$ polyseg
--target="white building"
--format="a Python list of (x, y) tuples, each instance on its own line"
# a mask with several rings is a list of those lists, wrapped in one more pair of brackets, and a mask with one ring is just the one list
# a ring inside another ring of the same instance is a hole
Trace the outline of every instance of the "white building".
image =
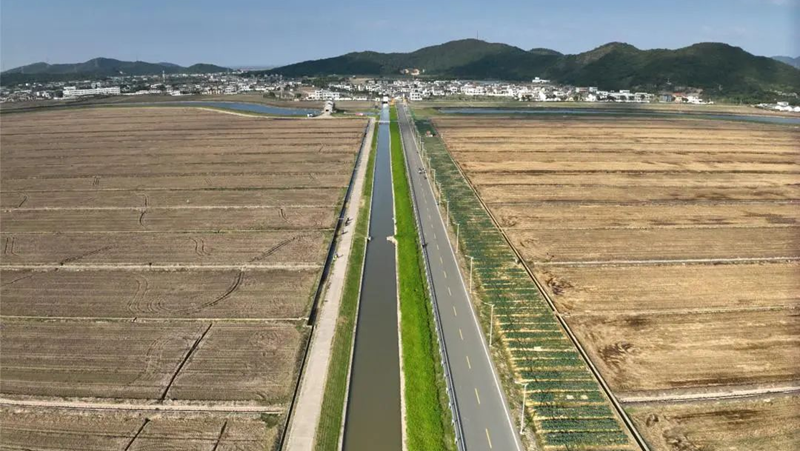
[(120, 87), (110, 87), (102, 88), (98, 87), (86, 89), (79, 89), (74, 86), (68, 86), (63, 88), (63, 93), (64, 97), (79, 97), (83, 96), (104, 95), (120, 95), (121, 93)]

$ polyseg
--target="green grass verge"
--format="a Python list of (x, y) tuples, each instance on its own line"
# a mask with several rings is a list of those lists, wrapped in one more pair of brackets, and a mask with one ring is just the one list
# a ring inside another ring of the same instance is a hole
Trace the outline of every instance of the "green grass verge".
[(406, 167), (396, 110), (392, 106), (390, 127), (391, 137), (391, 158), (395, 207), (397, 249), (401, 322), (402, 357), (405, 392), (407, 450), (454, 450), (454, 432), (451, 424), (443, 373), (439, 358), (439, 351), (432, 311), (418, 238), (409, 184), (406, 174)]
[(350, 366), (353, 336), (360, 291), (363, 262), (365, 257), (366, 241), (369, 230), (369, 205), (372, 194), (376, 147), (378, 133), (376, 125), (369, 154), (365, 179), (351, 250), (333, 344), (321, 415), (317, 431), (315, 449), (322, 451), (337, 451), (343, 419), (343, 411), (348, 384), (348, 374)]

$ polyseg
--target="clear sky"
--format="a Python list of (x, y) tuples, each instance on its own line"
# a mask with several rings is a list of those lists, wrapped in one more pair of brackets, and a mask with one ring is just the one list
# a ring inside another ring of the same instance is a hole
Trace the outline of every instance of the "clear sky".
[(0, 0), (0, 65), (5, 69), (40, 61), (55, 63), (84, 61), (98, 56), (189, 65), (200, 61), (228, 66), (251, 65), (279, 65), (310, 59), (323, 58), (357, 50), (407, 51), (460, 38), (473, 37), (515, 45), (522, 48), (547, 47), (569, 54), (585, 51), (611, 41), (624, 41), (641, 48), (675, 48), (706, 41), (728, 42), (760, 55), (800, 55), (800, 0), (481, 0), (405, 0), (396, 2), (308, 0), (279, 1), (219, 0)]

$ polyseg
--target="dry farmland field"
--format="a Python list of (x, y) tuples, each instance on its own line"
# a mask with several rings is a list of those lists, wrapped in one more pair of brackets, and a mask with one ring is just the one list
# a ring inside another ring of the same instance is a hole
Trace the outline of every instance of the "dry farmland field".
[(158, 449), (263, 450), (274, 446), (295, 388), (309, 331), (305, 326), (367, 121), (346, 119), (317, 120), (250, 117), (200, 109), (168, 107), (79, 109), (3, 115), (0, 136), (0, 338), (3, 347), (0, 356), (0, 449)]
[(800, 127), (704, 119), (629, 117), (472, 117), (438, 116), (432, 121), (444, 144), (498, 225), (553, 301), (554, 305), (653, 450), (796, 449), (800, 365)]

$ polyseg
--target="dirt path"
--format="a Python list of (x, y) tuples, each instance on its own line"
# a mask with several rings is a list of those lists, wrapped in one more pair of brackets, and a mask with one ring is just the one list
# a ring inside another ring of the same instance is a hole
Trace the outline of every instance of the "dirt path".
[(84, 410), (120, 410), (190, 412), (223, 412), (260, 413), (281, 414), (285, 409), (275, 407), (252, 405), (201, 404), (174, 404), (170, 403), (160, 404), (130, 403), (94, 402), (76, 401), (48, 400), (23, 400), (0, 398), (0, 406), (27, 407), (39, 407), (60, 408)]
[(787, 394), (800, 392), (800, 386), (796, 385), (781, 385), (771, 387), (740, 389), (732, 388), (725, 390), (679, 393), (667, 393), (652, 395), (622, 395), (618, 396), (619, 401), (627, 404), (650, 403), (708, 401), (755, 397), (765, 395)]
[(117, 271), (168, 270), (183, 270), (187, 269), (200, 270), (237, 270), (260, 269), (319, 269), (323, 266), (319, 264), (250, 264), (228, 265), (190, 265), (184, 264), (162, 265), (120, 265), (116, 264), (102, 265), (72, 265), (66, 264), (62, 265), (56, 264), (24, 265), (6, 265), (0, 264), (0, 269), (5, 270), (47, 270), (58, 269), (62, 271), (72, 270), (81, 271), (89, 270), (96, 271), (104, 270)]
[(588, 261), (557, 261), (553, 262), (547, 261), (538, 261), (536, 265), (563, 266), (585, 266), (608, 265), (646, 265), (663, 264), (667, 265), (682, 264), (713, 263), (750, 263), (773, 262), (790, 262), (800, 260), (800, 257), (788, 256), (782, 257), (782, 256), (777, 257), (730, 258), (686, 259), (663, 259), (641, 260), (610, 260)]
[(375, 120), (371, 119), (368, 131), (362, 143), (361, 154), (345, 216), (353, 219), (350, 225), (344, 227), (336, 248), (337, 259), (333, 263), (324, 297), (313, 335), (307, 363), (303, 373), (296, 405), (287, 433), (286, 450), (293, 451), (312, 451), (313, 449), (323, 401), (333, 340), (335, 332), (354, 232), (364, 183), (369, 153), (375, 126)]

